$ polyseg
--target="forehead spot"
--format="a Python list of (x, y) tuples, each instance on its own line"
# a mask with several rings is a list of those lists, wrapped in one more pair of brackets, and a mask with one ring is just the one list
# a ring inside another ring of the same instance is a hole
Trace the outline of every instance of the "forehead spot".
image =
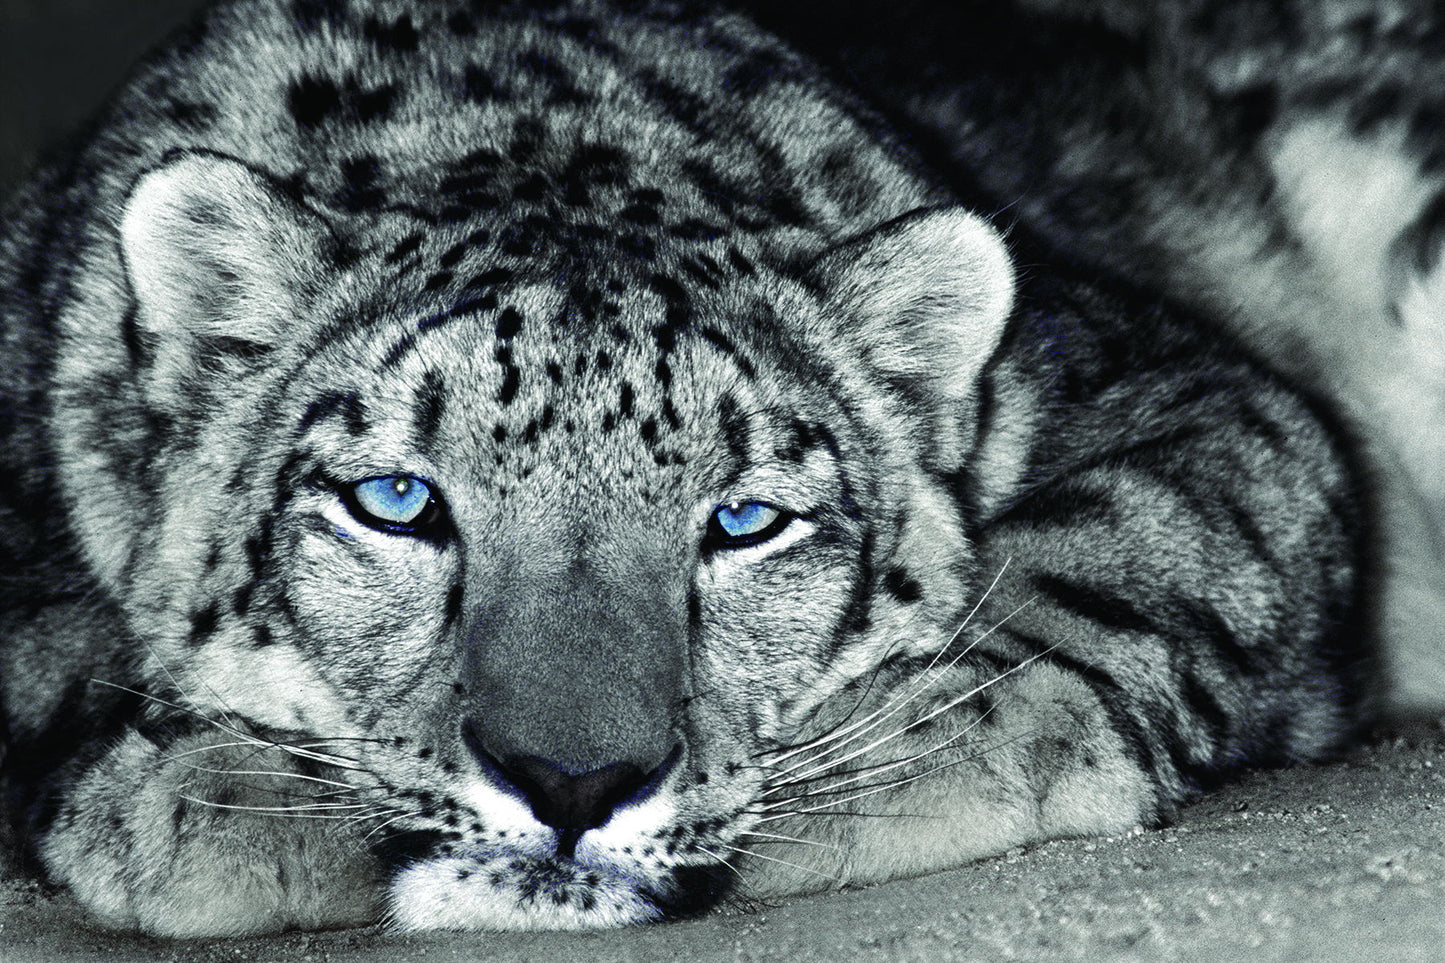
[(409, 14), (403, 14), (393, 22), (387, 23), (374, 16), (368, 16), (363, 27), (363, 34), (380, 51), (391, 53), (407, 53), (415, 51), (418, 47), (419, 35), (413, 24)]
[(395, 264), (415, 253), (421, 246), (425, 236), (419, 232), (414, 232), (407, 235), (399, 241), (385, 257), (385, 264)]

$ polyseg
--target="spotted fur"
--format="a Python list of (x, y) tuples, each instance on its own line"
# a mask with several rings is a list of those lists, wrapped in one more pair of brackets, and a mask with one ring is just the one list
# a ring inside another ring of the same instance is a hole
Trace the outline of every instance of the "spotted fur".
[(1440, 627), (1445, 621), (1445, 356), (1445, 272), (1440, 265), (1445, 210), (1445, 125), (1439, 93), (1445, 86), (1445, 18), (1430, 0), (1306, 0), (1302, 2), (1179, 0), (1145, 6), (1122, 0), (1031, 0), (952, 5), (926, 0), (862, 3), (855, 17), (832, 17), (829, 3), (795, 0), (787, 4), (747, 3), (768, 25), (803, 43), (883, 104), (925, 144), (968, 202), (1030, 226), (1046, 246), (1037, 256), (1119, 273), (1212, 314), (1278, 367), (1330, 399), (1366, 451), (1374, 511), (1372, 595), (1382, 673), (1381, 702), (1392, 714), (1429, 715), (1441, 708), (1445, 679)]
[[(701, 912), (726, 896), (770, 897), (926, 872), (1046, 838), (1157, 824), (1193, 793), (1238, 767), (1321, 757), (1348, 741), (1363, 718), (1369, 678), (1361, 605), (1365, 534), (1358, 480), (1325, 412), (1204, 322), (1091, 270), (1041, 266), (1027, 226), (1005, 241), (859, 99), (740, 16), (663, 0), (473, 3), (402, 0), (245, 0), (218, 6), (135, 75), (76, 151), (40, 172), (8, 210), (0, 255), (5, 426), (3, 703), (6, 797), (39, 866), (109, 924), (168, 935), (236, 934), (387, 919), (405, 928), (590, 928)], [(425, 524), (386, 528), (357, 508), (357, 483), (399, 475), (434, 493)], [(734, 502), (773, 505), (784, 520), (755, 541), (719, 538), (714, 512)]]

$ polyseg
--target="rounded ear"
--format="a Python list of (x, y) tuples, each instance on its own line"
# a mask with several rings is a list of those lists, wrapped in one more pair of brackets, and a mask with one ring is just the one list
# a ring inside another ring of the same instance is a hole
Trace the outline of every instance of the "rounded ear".
[(997, 347), (1013, 306), (1015, 273), (1000, 235), (982, 219), (958, 207), (915, 211), (887, 223), (826, 253), (815, 265), (815, 277), (830, 293), (830, 300), (843, 328), (839, 333), (858, 344), (867, 362), (889, 379), (924, 385), (940, 400), (959, 400), (973, 395), (979, 371)]
[(316, 216), (285, 195), (273, 181), (234, 159), (210, 153), (180, 153), (140, 178), (127, 200), (120, 223), (121, 254), (134, 299), (139, 334), (160, 359), (182, 364), (192, 352), (221, 350), (244, 355), (260, 354), (283, 338), (296, 321), (319, 274), (329, 230)]

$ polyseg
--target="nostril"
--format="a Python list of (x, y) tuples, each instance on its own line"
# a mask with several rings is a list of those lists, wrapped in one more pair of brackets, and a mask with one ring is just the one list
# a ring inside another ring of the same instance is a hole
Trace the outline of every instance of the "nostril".
[(632, 761), (617, 761), (593, 768), (578, 767), (536, 756), (512, 755), (500, 758), (487, 750), (472, 725), (463, 725), (463, 739), (483, 770), (504, 789), (515, 792), (527, 802), (538, 821), (557, 830), (558, 854), (564, 857), (571, 857), (582, 834), (605, 824), (619, 808), (641, 802), (655, 793), (680, 757), (682, 747), (676, 746), (661, 764), (648, 771)]
[(534, 757), (511, 757), (503, 763), (507, 775), (526, 795), (538, 820), (560, 830), (575, 830), (579, 833), (600, 826), (608, 820), (616, 808), (630, 797), (647, 781), (648, 775), (637, 766), (626, 762), (617, 762), (576, 774), (569, 773), (558, 762)]
[(571, 857), (582, 834), (605, 824), (619, 808), (641, 802), (655, 793), (681, 753), (677, 746), (660, 767), (648, 772), (631, 762), (616, 762), (582, 772), (571, 771), (560, 763), (536, 757), (510, 757), (500, 766), (505, 777), (523, 793), (538, 821), (557, 830), (557, 850), (560, 857)]

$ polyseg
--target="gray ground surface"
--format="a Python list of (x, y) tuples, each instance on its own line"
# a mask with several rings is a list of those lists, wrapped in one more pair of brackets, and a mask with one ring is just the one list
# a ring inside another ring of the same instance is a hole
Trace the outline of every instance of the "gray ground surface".
[(235, 941), (165, 942), (110, 934), (85, 921), (69, 899), (45, 896), (31, 883), (11, 883), (0, 890), (0, 959), (7, 963), (60, 960), (291, 961), (391, 963), (463, 960), (586, 960), (590, 963), (641, 960), (1021, 960), (1420, 961), (1445, 959), (1445, 730), (1431, 725), (1385, 739), (1333, 765), (1261, 773), (1216, 792), (1187, 810), (1173, 828), (1108, 839), (1057, 841), (935, 876), (746, 911), (733, 909), (691, 922), (587, 934), (391, 934), (372, 929)]
[[(664, 926), (588, 934), (439, 935), (411, 937), (366, 930), (237, 941), (170, 943), (109, 934), (87, 922), (69, 899), (44, 895), (32, 882), (0, 881), (0, 962), (63, 960), (310, 961), (589, 960), (988, 960), (1251, 960), (1382, 961), (1445, 960), (1445, 793), (1445, 732), (1433, 726), (1379, 742), (1334, 765), (1258, 774), (1206, 797), (1170, 829), (1114, 839), (1056, 842), (932, 877)], [(42, 144), (73, 128), (138, 55), (196, 0), (0, 0), (0, 190), (8, 189)]]

